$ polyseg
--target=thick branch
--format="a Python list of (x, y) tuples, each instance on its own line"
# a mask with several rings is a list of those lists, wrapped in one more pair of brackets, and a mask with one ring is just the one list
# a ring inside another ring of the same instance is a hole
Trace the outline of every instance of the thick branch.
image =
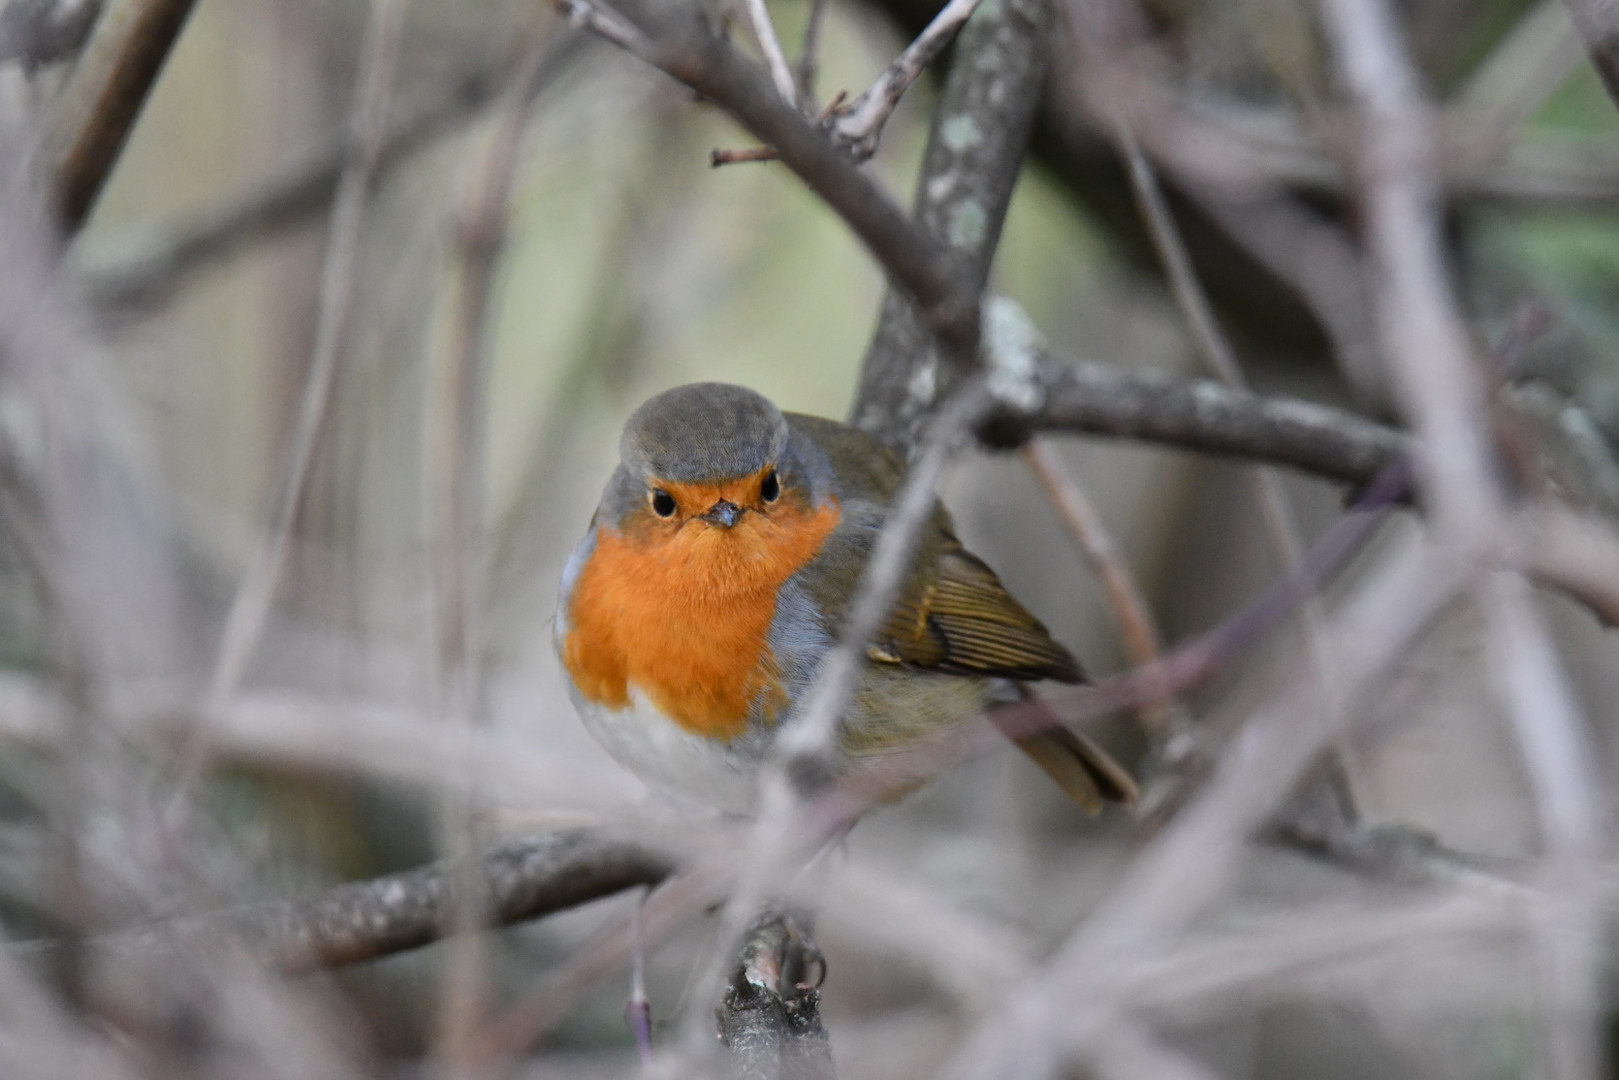
[(1403, 433), (1343, 411), (1296, 399), (1267, 397), (1204, 380), (1182, 381), (1135, 375), (1098, 364), (1071, 364), (1049, 356), (1043, 358), (1038, 379), (1044, 403), (1026, 415), (1004, 414), (993, 419), (982, 433), (990, 443), (1015, 443), (1034, 430), (1066, 431), (1158, 442), (1186, 449), (1280, 465), (1353, 485), (1366, 485), (1388, 464), (1410, 453), (1411, 443)]
[(109, 0), (75, 69), (54, 110), (44, 144), (45, 177), (61, 228), (71, 235), (83, 223), (113, 167), (141, 109), (193, 5), (194, 0)]
[[(961, 255), (974, 293), (983, 292), (1044, 82), (1052, 10), (1047, 0), (1005, 0), (979, 8), (960, 34), (953, 63), (941, 95), (917, 187), (915, 218), (928, 234)], [(964, 375), (975, 357), (957, 358), (942, 356), (905, 295), (889, 290), (874, 338), (865, 357), (852, 418), (855, 425), (892, 444), (909, 447), (927, 416)]]
[[(420, 869), (341, 886), (305, 900), (254, 906), (225, 916), (226, 923), (241, 930), (267, 962), (289, 971), (301, 971), (342, 966), (429, 944), (451, 933), (454, 924), (456, 875), (450, 863), (438, 863)], [(591, 830), (572, 830), (517, 840), (495, 848), (483, 857), (481, 890), (489, 905), (489, 925), (504, 926), (546, 915), (641, 885), (657, 884), (673, 871), (671, 859), (648, 848)]]
[[(720, 1011), (720, 1038), (730, 1052), (731, 1075), (739, 1080), (830, 1080), (834, 1075), (829, 1038), (819, 1015), (819, 974), (803, 971), (804, 942), (796, 933), (792, 918), (768, 912), (746, 935)], [(821, 963), (817, 955), (807, 965), (818, 969)]]

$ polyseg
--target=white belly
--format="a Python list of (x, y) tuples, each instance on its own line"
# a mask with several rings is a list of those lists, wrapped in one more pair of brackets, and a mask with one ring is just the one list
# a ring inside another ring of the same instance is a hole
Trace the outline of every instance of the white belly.
[(586, 727), (612, 757), (654, 789), (700, 806), (741, 814), (751, 814), (757, 806), (757, 772), (764, 748), (760, 739), (745, 735), (729, 743), (690, 734), (659, 712), (637, 687), (630, 687), (630, 705), (616, 710), (584, 699), (570, 684), (571, 697)]

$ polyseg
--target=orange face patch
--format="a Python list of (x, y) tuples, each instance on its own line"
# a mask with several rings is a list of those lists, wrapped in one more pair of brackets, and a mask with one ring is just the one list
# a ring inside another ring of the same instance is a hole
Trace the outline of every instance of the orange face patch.
[[(840, 518), (835, 501), (814, 509), (786, 494), (776, 504), (764, 505), (759, 494), (760, 475), (719, 484), (666, 484), (661, 487), (677, 500), (677, 514), (664, 521), (647, 509), (629, 515), (621, 530), (600, 526), (592, 553), (575, 582), (568, 610), (570, 630), (563, 644), (563, 661), (580, 692), (589, 700), (614, 708), (627, 706), (632, 685), (648, 695), (656, 707), (690, 733), (729, 741), (746, 730), (750, 708), (762, 692), (768, 715), (785, 704), (767, 639), (781, 585), (816, 554)], [(729, 529), (697, 518), (722, 498), (749, 510)]]

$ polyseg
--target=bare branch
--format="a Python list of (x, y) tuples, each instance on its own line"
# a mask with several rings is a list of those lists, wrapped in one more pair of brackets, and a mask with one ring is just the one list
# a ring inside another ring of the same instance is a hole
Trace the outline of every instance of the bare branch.
[[(434, 425), (431, 469), (434, 512), (432, 590), (437, 619), (442, 720), (464, 734), (481, 724), (482, 597), (485, 565), (484, 502), (488, 383), (487, 325), (496, 271), (508, 230), (512, 189), (531, 106), (546, 82), (544, 42), (535, 42), (515, 78), (510, 101), (487, 148), (472, 168), (468, 190), (456, 215), (458, 270), (451, 340), (437, 386), (428, 395)], [(445, 968), (435, 1047), (450, 1072), (469, 1074), (486, 991), (488, 961), (479, 881), (469, 859), (478, 846), (478, 782), (476, 777), (462, 788), (448, 788), (441, 805), (444, 847), (459, 870), (454, 934)]]
[(731, 1053), (731, 1075), (741, 1080), (830, 1080), (834, 1075), (829, 1038), (819, 1018), (819, 975), (788, 968), (805, 946), (790, 918), (769, 912), (750, 929), (739, 951), (737, 964), (727, 987), (720, 1016), (722, 1041)]
[(639, 29), (616, 13), (590, 0), (559, 0), (559, 7), (573, 26), (587, 30), (657, 67), (654, 44)]
[(850, 104), (835, 111), (830, 130), (838, 141), (849, 148), (857, 160), (865, 160), (875, 152), (884, 125), (908, 89), (969, 19), (979, 4), (979, 0), (949, 0), (917, 38), (900, 54), (871, 86)]
[(83, 224), (114, 165), (160, 71), (191, 10), (194, 0), (108, 0), (66, 87), (53, 108), (41, 149), (43, 167), (60, 227), (70, 235)]
[(916, 300), (924, 320), (951, 355), (974, 356), (978, 337), (978, 291), (961, 272), (953, 253), (916, 228), (875, 183), (861, 171), (825, 135), (778, 96), (765, 76), (710, 30), (699, 12), (685, 9), (667, 10), (643, 3), (637, 17), (647, 30), (587, 0), (570, 0), (564, 8), (572, 18), (637, 55), (717, 104), (760, 140), (775, 149), (781, 159), (846, 222), (886, 270), (892, 283)]
[(821, 30), (830, 0), (811, 0), (811, 9), (805, 25), (801, 56), (795, 73), (801, 102), (814, 102), (817, 70), (817, 59)]
[(750, 25), (765, 57), (770, 74), (783, 101), (797, 108), (798, 100), (795, 78), (776, 33), (764, 0), (744, 0), (744, 8), (748, 16)]
[[(941, 93), (916, 189), (914, 217), (923, 231), (958, 255), (975, 298), (986, 284), (1044, 80), (1052, 19), (1048, 0), (1007, 0), (982, 9), (964, 28)], [(886, 442), (908, 452), (931, 413), (969, 372), (977, 357), (940, 350), (927, 331), (931, 320), (898, 291), (890, 288), (864, 361), (850, 422)]]
[(1029, 431), (1063, 431), (1150, 440), (1199, 451), (1277, 464), (1354, 485), (1368, 484), (1385, 466), (1412, 453), (1412, 445), (1404, 433), (1329, 407), (1292, 399), (1263, 397), (1207, 381), (1180, 381), (1128, 374), (1099, 364), (1070, 364), (1047, 355), (1041, 362), (1038, 376), (1041, 404), (1024, 415), (1009, 410), (993, 418), (986, 434), (992, 442), (1017, 441)]
[[(1125, 655), (1134, 667), (1143, 667), (1158, 661), (1163, 651), (1161, 630), (1132, 572), (1118, 551), (1112, 537), (1080, 485), (1062, 473), (1055, 456), (1041, 439), (1031, 439), (1023, 448), (1023, 457), (1077, 545), (1078, 549), (1102, 585), (1121, 631)], [(1161, 742), (1186, 726), (1187, 717), (1174, 699), (1166, 694), (1165, 700), (1145, 706), (1138, 712), (1149, 734)]]
[[(282, 464), (274, 477), (269, 512), (250, 561), (229, 608), (207, 692), (208, 709), (232, 696), (255, 648), (274, 599), (313, 466), (314, 457), (336, 381), (338, 361), (346, 334), (362, 227), (405, 13), (405, 0), (372, 0), (359, 74), (351, 132), (360, 152), (345, 170), (335, 200), (320, 284), (318, 318), (302, 399)], [(180, 750), (181, 778), (174, 805), (178, 806), (206, 756), (207, 709), (190, 745)]]
[[(457, 874), (451, 863), (439, 863), (419, 869), (343, 886), (304, 900), (258, 905), (208, 918), (207, 923), (237, 928), (267, 962), (290, 972), (339, 967), (430, 944), (453, 931)], [(656, 884), (674, 871), (670, 858), (643, 846), (589, 830), (572, 830), (509, 842), (490, 851), (479, 860), (478, 873), (491, 925), (503, 926), (533, 919), (641, 885)], [(160, 928), (149, 933), (160, 938), (172, 930)]]

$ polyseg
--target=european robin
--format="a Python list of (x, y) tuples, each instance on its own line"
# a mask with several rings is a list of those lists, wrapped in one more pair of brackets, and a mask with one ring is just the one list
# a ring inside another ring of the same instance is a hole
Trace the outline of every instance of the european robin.
[[(554, 638), (584, 724), (614, 757), (655, 788), (737, 813), (754, 809), (758, 769), (778, 728), (806, 697), (822, 659), (832, 647), (906, 467), (900, 458), (869, 435), (833, 420), (784, 412), (752, 390), (714, 382), (673, 388), (646, 401), (628, 420), (620, 441), (620, 457), (585, 536), (564, 567)], [(892, 615), (871, 645), (839, 730), (835, 776), (978, 715), (1014, 680), (1082, 681), (1079, 663), (1005, 588), (987, 564), (963, 548), (943, 507), (936, 506)], [(1060, 727), (1018, 740), (1017, 745), (1086, 809), (1095, 812), (1105, 800), (1131, 802), (1137, 792), (1129, 774), (1087, 738)]]

